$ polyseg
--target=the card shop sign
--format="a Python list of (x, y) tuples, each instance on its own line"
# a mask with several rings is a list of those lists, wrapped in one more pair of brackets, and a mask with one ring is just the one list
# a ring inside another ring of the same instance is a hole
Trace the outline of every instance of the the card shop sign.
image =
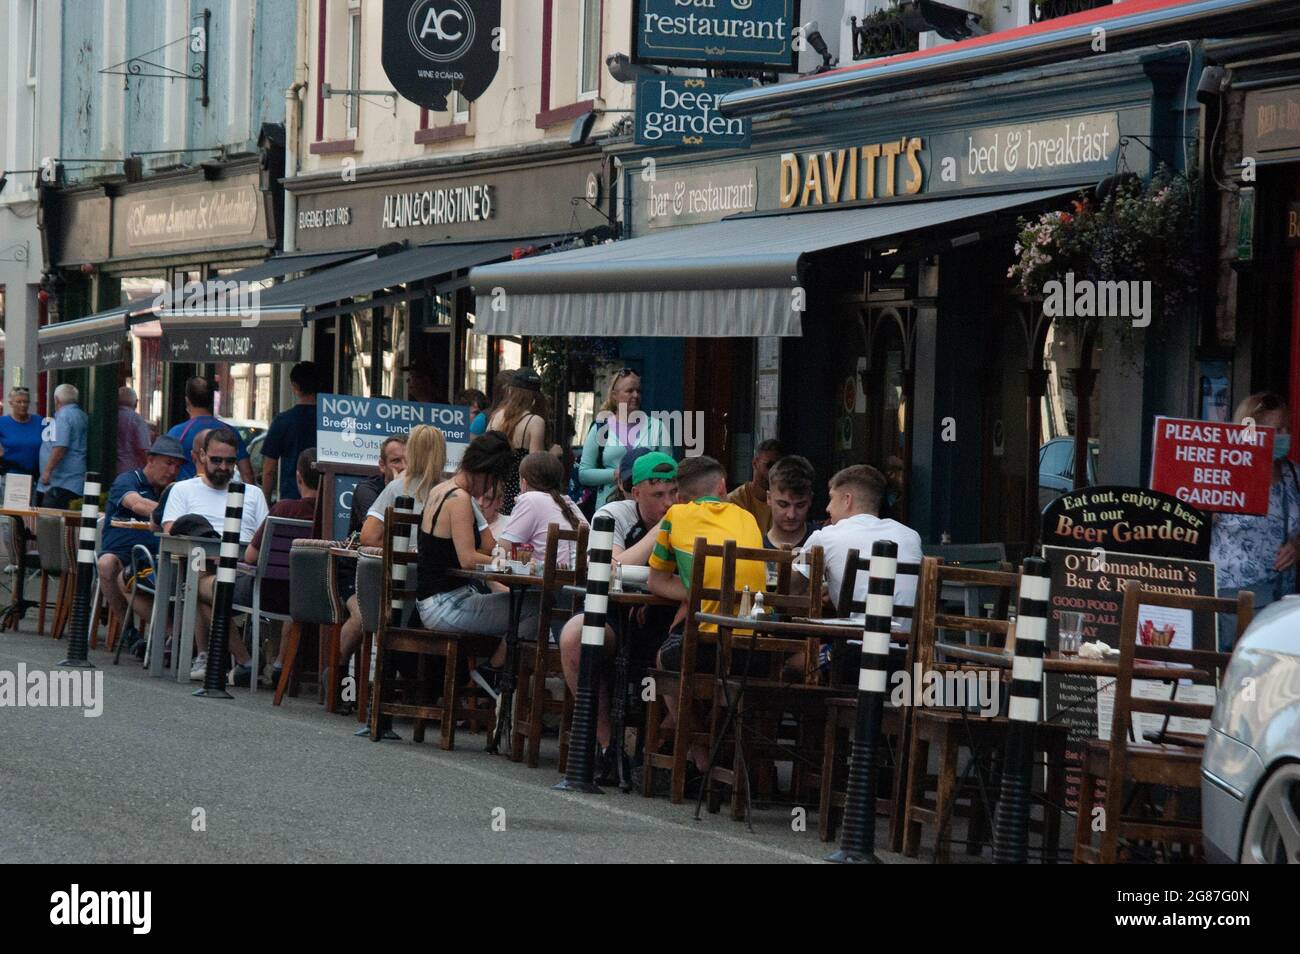
[(635, 140), (639, 145), (711, 148), (748, 148), (751, 140), (751, 120), (722, 116), (716, 108), (723, 95), (750, 86), (747, 81), (670, 76), (642, 77), (637, 84)]
[(289, 362), (296, 360), (299, 352), (302, 326), (298, 319), (285, 322), (262, 320), (243, 328), (237, 320), (230, 323), (192, 324), (171, 320), (162, 322), (163, 332), (160, 348), (164, 360), (182, 362)]
[(726, 66), (794, 72), (798, 56), (793, 44), (794, 30), (799, 24), (800, 0), (634, 0), (633, 59), (637, 62), (693, 67)]
[(502, 41), (500, 0), (384, 0), (381, 60), (386, 74), (399, 94), (423, 107), (437, 111), (446, 111), (448, 94), (455, 88), (466, 100), (475, 101), (490, 85), (497, 72)]

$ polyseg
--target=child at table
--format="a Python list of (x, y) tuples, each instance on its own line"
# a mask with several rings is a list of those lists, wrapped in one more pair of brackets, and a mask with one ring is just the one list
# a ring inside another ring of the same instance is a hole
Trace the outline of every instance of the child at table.
[[(562, 462), (548, 452), (536, 452), (526, 456), (519, 466), (520, 490), (513, 510), (501, 533), (501, 539), (508, 544), (526, 544), (532, 547), (534, 557), (539, 563), (544, 560), (549, 527), (552, 523), (571, 530), (587, 525), (587, 521), (575, 505), (563, 494), (564, 474)], [(572, 541), (560, 541), (557, 556), (560, 565), (574, 566), (575, 546)]]

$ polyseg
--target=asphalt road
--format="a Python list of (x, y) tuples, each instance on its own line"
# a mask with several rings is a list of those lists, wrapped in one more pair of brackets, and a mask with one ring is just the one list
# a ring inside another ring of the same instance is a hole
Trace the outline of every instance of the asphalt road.
[[(355, 718), (329, 714), (306, 695), (275, 709), (268, 691), (233, 690), (233, 701), (195, 698), (189, 685), (149, 678), (137, 664), (114, 665), (102, 648), (90, 656), (104, 673), (103, 714), (94, 719), (73, 708), (0, 708), (0, 862), (756, 862), (818, 862), (829, 849), (818, 839), (811, 805), (805, 831), (794, 831), (788, 809), (759, 810), (753, 835), (723, 813), (694, 822), (691, 807), (614, 791), (598, 797), (558, 792), (554, 739), (543, 750), (541, 767), (533, 770), (483, 752), (483, 735), (458, 734), (456, 752), (437, 749), (435, 728), (419, 746), (411, 743), (409, 726), (397, 725), (404, 740), (376, 743), (354, 736)], [(67, 644), (21, 631), (0, 636), (0, 671), (17, 672), (19, 664), (51, 671), (66, 654)], [(207, 829), (194, 831), (197, 808)]]

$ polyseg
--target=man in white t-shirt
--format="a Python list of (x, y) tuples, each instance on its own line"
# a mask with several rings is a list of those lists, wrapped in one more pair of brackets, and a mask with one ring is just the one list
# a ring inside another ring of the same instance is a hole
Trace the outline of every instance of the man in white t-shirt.
[[(163, 530), (169, 533), (178, 519), (186, 515), (202, 516), (218, 535), (223, 531), (229, 485), (236, 468), (239, 444), (236, 434), (225, 427), (208, 430), (203, 439), (203, 467), (199, 475), (172, 485), (162, 518)], [(241, 544), (249, 543), (267, 516), (268, 508), (262, 490), (253, 483), (246, 484), (240, 536)], [(201, 602), (195, 628), (196, 655), (191, 672), (191, 678), (202, 678), (202, 670), (206, 667), (210, 608)], [(228, 642), (231, 656), (236, 665), (247, 665), (250, 656), (237, 635)]]
[[(916, 531), (892, 519), (881, 519), (878, 514), (888, 486), (887, 480), (879, 470), (867, 465), (854, 465), (837, 472), (829, 481), (828, 524), (810, 535), (804, 543), (805, 550), (820, 545), (824, 553), (825, 578), (831, 602), (839, 600), (849, 550), (857, 549), (862, 557), (869, 557), (874, 543), (879, 540), (891, 540), (899, 546), (897, 558), (900, 563), (919, 563), (922, 558), (921, 540)], [(894, 605), (913, 606), (915, 601), (917, 576), (900, 573), (895, 580)], [(855, 581), (854, 600), (866, 600), (869, 575), (860, 571)]]

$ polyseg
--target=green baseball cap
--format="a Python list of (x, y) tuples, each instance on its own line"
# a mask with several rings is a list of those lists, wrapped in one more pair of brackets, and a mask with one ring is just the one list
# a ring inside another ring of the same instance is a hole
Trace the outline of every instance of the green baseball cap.
[(632, 482), (634, 486), (646, 480), (677, 480), (677, 463), (672, 457), (661, 452), (651, 452), (639, 456), (634, 463), (632, 471)]

